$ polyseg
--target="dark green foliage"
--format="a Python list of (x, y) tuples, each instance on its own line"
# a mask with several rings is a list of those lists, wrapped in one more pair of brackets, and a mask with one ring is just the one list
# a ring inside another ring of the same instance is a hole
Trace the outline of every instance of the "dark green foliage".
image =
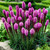
[(9, 39), (8, 35), (5, 28), (3, 24), (0, 26), (0, 41), (4, 41)]

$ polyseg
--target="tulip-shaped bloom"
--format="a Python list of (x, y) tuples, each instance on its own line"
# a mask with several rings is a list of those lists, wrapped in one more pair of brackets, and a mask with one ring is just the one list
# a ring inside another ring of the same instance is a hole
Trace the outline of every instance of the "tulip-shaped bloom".
[(31, 8), (31, 2), (29, 2), (28, 5), (29, 8)]
[(22, 21), (22, 17), (19, 16), (18, 19), (19, 22)]
[(4, 23), (5, 29), (8, 31), (7, 23), (5, 21)]
[(4, 24), (5, 20), (5, 19), (6, 18), (2, 17), (2, 21)]
[(35, 32), (36, 31), (32, 28), (30, 31), (30, 33), (32, 36)]
[(34, 17), (33, 19), (33, 23), (36, 23), (37, 21), (37, 17)]
[(25, 29), (26, 28), (22, 27), (21, 32), (23, 34), (25, 34)]
[(22, 8), (19, 8), (19, 14), (22, 15)]
[(15, 21), (14, 17), (11, 17), (11, 21), (14, 25)]
[(36, 17), (38, 13), (38, 11), (36, 9), (33, 13), (33, 17)]
[(19, 25), (21, 28), (23, 26), (23, 22), (20, 22)]
[(22, 3), (22, 9), (25, 10), (26, 5), (24, 1)]
[(47, 20), (45, 24), (46, 27), (49, 23), (49, 20)]
[(10, 16), (9, 18), (8, 16), (7, 21), (10, 25), (11, 21)]
[(29, 11), (26, 11), (25, 13), (26, 17), (27, 19), (29, 15)]
[(30, 7), (29, 9), (29, 14), (33, 13), (32, 12), (32, 9)]
[(2, 11), (4, 15), (6, 14), (6, 10), (4, 10)]
[(19, 7), (20, 6), (16, 5), (16, 13), (17, 19), (19, 16)]
[(33, 16), (29, 15), (29, 18), (32, 22), (32, 17)]
[(16, 22), (14, 25), (14, 30), (17, 30), (18, 28), (18, 24)]
[(44, 19), (44, 14), (42, 12), (40, 16), (41, 21), (45, 20)]
[(25, 32), (25, 36), (28, 36), (28, 30), (26, 28)]
[(9, 17), (9, 13), (10, 12), (6, 11), (6, 17)]
[(14, 17), (14, 13), (15, 12), (11, 11), (10, 12), (11, 17)]
[(12, 9), (12, 6), (10, 4), (9, 6), (9, 11), (13, 10)]
[(48, 10), (45, 10), (44, 12), (45, 16), (48, 12)]
[(44, 7), (43, 10), (43, 14), (45, 10), (45, 9)]

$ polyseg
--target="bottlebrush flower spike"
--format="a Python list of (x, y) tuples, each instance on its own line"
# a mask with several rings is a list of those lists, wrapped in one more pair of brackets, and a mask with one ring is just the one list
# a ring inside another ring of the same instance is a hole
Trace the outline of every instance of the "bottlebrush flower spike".
[(19, 8), (19, 13), (21, 16), (22, 12), (22, 8)]
[(14, 17), (11, 17), (11, 21), (14, 25), (15, 21)]
[(24, 25), (22, 21), (21, 23), (20, 21), (19, 26), (23, 26)]
[(29, 18), (32, 22), (32, 17), (33, 16), (29, 15)]
[(45, 9), (44, 7), (43, 10), (43, 14), (45, 10)]
[(25, 32), (25, 36), (28, 36), (28, 30), (26, 28)]
[(24, 19), (25, 15), (24, 11), (22, 11), (22, 12), (22, 16)]
[(2, 17), (2, 21), (4, 24), (5, 20), (5, 19), (6, 18)]
[(12, 6), (10, 4), (9, 6), (9, 11), (13, 10), (12, 9)]
[(22, 17), (19, 16), (18, 19), (18, 21), (22, 21)]
[(45, 24), (46, 27), (49, 23), (49, 19), (48, 19)]
[(27, 22), (29, 26), (30, 24), (30, 19), (28, 17)]
[(22, 27), (21, 32), (23, 34), (25, 34), (25, 29), (26, 28)]
[(18, 28), (18, 24), (16, 22), (14, 25), (14, 30), (17, 30)]
[(42, 20), (44, 20), (44, 15), (45, 14), (41, 13), (40, 18)]
[(6, 10), (4, 10), (2, 11), (4, 15), (6, 14)]
[(6, 11), (6, 17), (9, 17), (9, 13), (10, 12)]
[(32, 14), (34, 10), (34, 9), (32, 6), (31, 8)]
[(32, 12), (32, 9), (30, 7), (29, 9), (29, 14), (33, 13)]
[(31, 2), (29, 2), (28, 5), (29, 8), (31, 8)]
[(33, 17), (33, 23), (36, 23), (37, 21), (37, 17)]
[(16, 5), (16, 13), (17, 19), (19, 16), (19, 7), (20, 6)]
[(9, 18), (8, 16), (7, 21), (10, 25), (11, 21), (10, 16)]
[(14, 13), (15, 12), (11, 11), (10, 12), (11, 17), (14, 17)]
[(30, 31), (30, 33), (32, 36), (35, 32), (36, 31), (32, 28)]
[(22, 3), (22, 9), (25, 10), (26, 5), (24, 1)]

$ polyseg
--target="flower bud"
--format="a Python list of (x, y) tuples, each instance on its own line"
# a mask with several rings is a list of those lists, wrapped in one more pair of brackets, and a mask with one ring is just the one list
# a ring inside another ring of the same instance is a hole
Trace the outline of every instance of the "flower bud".
[(33, 16), (29, 15), (29, 18), (32, 22), (32, 17)]
[(14, 30), (17, 30), (18, 28), (18, 24), (16, 22), (14, 25)]
[(20, 6), (16, 5), (16, 13), (17, 19), (19, 16), (19, 7)]
[(47, 14), (48, 12), (48, 10), (46, 10), (45, 9), (44, 14)]
[(21, 30), (22, 34), (25, 34), (25, 28), (23, 26)]
[(29, 2), (28, 5), (29, 8), (31, 8), (31, 2)]
[(10, 16), (9, 18), (8, 16), (7, 21), (10, 25), (11, 21)]
[(30, 19), (28, 17), (27, 22), (29, 26), (30, 24)]
[(49, 23), (49, 20), (47, 20), (45, 24), (46, 27)]
[(32, 36), (35, 32), (36, 31), (32, 28), (30, 31), (30, 33)]
[(25, 10), (26, 5), (24, 1), (22, 3), (22, 9)]
[(33, 13), (32, 12), (32, 9), (30, 7), (29, 9), (29, 14)]
[(34, 9), (32, 6), (31, 8), (32, 14), (34, 10)]
[(26, 28), (25, 32), (25, 36), (28, 36), (28, 30)]
[(10, 12), (6, 11), (6, 17), (9, 17), (9, 13)]
[(10, 4), (9, 6), (9, 11), (13, 10), (12, 9), (12, 6)]
[(25, 16), (24, 11), (22, 11), (22, 16), (24, 19)]
[(15, 12), (11, 11), (10, 12), (11, 17), (14, 17), (14, 13)]
[(43, 10), (43, 14), (45, 10), (45, 9), (44, 7)]
[(19, 13), (21, 16), (22, 12), (22, 8), (19, 8)]
[(2, 11), (4, 15), (6, 14), (6, 10), (4, 10)]
[(21, 27), (24, 25), (23, 22), (20, 22), (19, 25)]
[(4, 24), (5, 20), (5, 19), (6, 18), (2, 17), (2, 21)]

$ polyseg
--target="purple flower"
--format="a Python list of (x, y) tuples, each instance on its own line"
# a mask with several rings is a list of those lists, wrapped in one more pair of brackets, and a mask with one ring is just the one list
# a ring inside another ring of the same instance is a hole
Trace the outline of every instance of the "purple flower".
[(29, 26), (30, 24), (30, 19), (28, 17), (27, 22)]
[(21, 30), (22, 34), (25, 34), (25, 28), (23, 26)]
[(46, 27), (49, 23), (49, 19), (48, 19), (45, 24)]
[(20, 22), (19, 25), (20, 26), (22, 27), (24, 25), (23, 22)]
[(10, 12), (11, 17), (14, 17), (14, 13), (15, 12), (11, 11)]
[(21, 16), (22, 12), (22, 8), (19, 8), (19, 13)]
[(24, 19), (25, 16), (24, 11), (22, 11), (22, 16)]
[(24, 1), (23, 0), (22, 5), (23, 10), (25, 10), (26, 5)]
[(28, 5), (29, 9), (31, 6), (31, 2), (29, 2)]
[(33, 16), (29, 15), (29, 18), (32, 22), (32, 17)]
[(48, 10), (46, 10), (45, 9), (44, 14), (47, 14), (48, 12)]
[(28, 36), (28, 30), (26, 28), (25, 32), (25, 36)]
[(25, 13), (26, 17), (27, 19), (29, 15), (29, 11), (26, 11)]
[(8, 23), (4, 22), (5, 29), (8, 30), (7, 25), (7, 24)]
[(43, 10), (43, 14), (45, 10), (45, 9), (44, 7)]
[(18, 21), (22, 21), (22, 17), (19, 16), (18, 19)]
[(11, 21), (10, 16), (9, 18), (8, 16), (7, 21), (10, 25)]
[(12, 9), (12, 6), (10, 4), (9, 6), (9, 11), (13, 10)]
[(19, 16), (19, 7), (20, 6), (16, 5), (16, 13), (17, 19)]
[(6, 10), (4, 10), (2, 11), (4, 15), (6, 14)]
[(32, 14), (34, 10), (34, 9), (32, 6), (31, 8)]
[(37, 17), (33, 17), (33, 23), (36, 23), (37, 21)]
[(14, 16), (15, 20), (17, 21), (18, 20), (17, 16)]
[(14, 25), (15, 21), (14, 17), (11, 17), (11, 21)]
[(31, 35), (35, 33), (35, 30), (32, 28), (30, 31), (30, 33)]
[(9, 13), (10, 12), (6, 11), (6, 17), (9, 17)]
[(29, 14), (33, 13), (32, 12), (32, 9), (30, 7), (29, 9)]
[(16, 22), (14, 25), (14, 30), (17, 30), (18, 28), (18, 24)]
[(44, 15), (45, 14), (41, 13), (40, 18), (42, 20), (44, 20)]
[(2, 21), (4, 24), (5, 20), (5, 19), (6, 18), (2, 17)]
[(38, 11), (36, 9), (33, 13), (33, 17), (36, 17), (38, 13)]

